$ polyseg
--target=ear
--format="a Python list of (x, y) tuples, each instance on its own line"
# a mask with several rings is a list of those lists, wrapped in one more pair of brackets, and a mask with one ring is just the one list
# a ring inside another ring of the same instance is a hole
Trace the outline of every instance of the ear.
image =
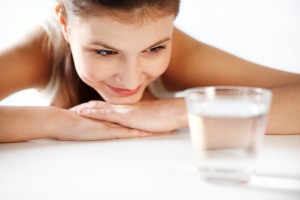
[(65, 10), (63, 6), (63, 5), (58, 3), (55, 7), (55, 12), (63, 34), (66, 41), (69, 42), (69, 37), (68, 26), (68, 22), (66, 16)]

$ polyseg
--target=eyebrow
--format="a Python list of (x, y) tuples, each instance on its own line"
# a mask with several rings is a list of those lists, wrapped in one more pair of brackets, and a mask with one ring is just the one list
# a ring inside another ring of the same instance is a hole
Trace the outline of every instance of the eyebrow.
[[(101, 46), (105, 48), (117, 51), (121, 51), (109, 45), (104, 42), (98, 41), (92, 41), (90, 44), (92, 45)], [(146, 48), (147, 49), (158, 45), (171, 40), (171, 38), (169, 37), (165, 37), (167, 38), (164, 38), (158, 41)]]

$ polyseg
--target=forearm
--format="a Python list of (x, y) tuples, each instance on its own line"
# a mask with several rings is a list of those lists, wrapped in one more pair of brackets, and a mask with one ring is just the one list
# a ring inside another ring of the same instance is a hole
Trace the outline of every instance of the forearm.
[[(174, 109), (175, 111), (174, 116), (175, 119), (176, 117), (176, 124), (179, 126), (176, 128), (187, 128), (188, 126), (188, 118), (187, 111), (184, 98), (176, 98), (178, 99), (174, 99), (172, 103), (170, 103), (170, 109)], [(175, 108), (176, 108), (177, 108), (176, 111)]]
[(42, 138), (54, 138), (58, 135), (63, 133), (68, 127), (72, 126), (73, 120), (77, 117), (75, 116), (73, 117), (71, 112), (59, 108), (51, 107), (20, 107), (12, 106), (14, 107), (0, 106), (0, 142), (14, 142), (23, 141)]
[[(284, 86), (278, 87), (272, 89), (273, 97), (267, 124), (266, 133), (269, 134), (300, 134), (300, 83), (292, 84)], [(178, 110), (173, 114), (178, 116), (174, 118), (178, 121), (175, 122), (179, 125), (179, 128), (183, 128), (188, 126), (188, 122), (186, 114), (184, 112), (185, 107), (184, 103), (184, 99), (174, 99), (174, 101), (169, 103), (170, 109), (178, 107)]]
[(268, 120), (267, 129), (267, 134), (300, 134), (300, 83), (296, 84), (293, 84), (272, 89), (273, 94), (272, 103)]
[[(167, 131), (172, 131), (177, 129), (186, 128), (188, 127), (188, 118), (187, 111), (184, 98), (175, 98), (171, 99), (163, 99), (157, 100), (158, 104), (162, 105), (162, 107), (157, 106), (157, 109), (161, 109), (162, 113), (167, 113), (167, 115), (161, 114), (165, 117), (162, 117), (161, 123), (169, 124), (170, 129)], [(153, 110), (156, 110), (156, 108), (155, 104)], [(157, 113), (160, 113), (158, 110)], [(159, 115), (158, 118), (159, 120)]]
[(135, 130), (145, 131), (155, 133), (163, 133), (172, 131), (177, 129), (184, 128), (188, 127), (187, 112), (186, 113), (185, 103), (183, 98), (175, 98), (173, 99), (168, 99), (152, 100), (142, 101), (134, 105), (115, 105), (111, 104), (101, 101), (91, 101), (77, 106), (72, 108), (74, 112), (83, 117), (89, 119), (93, 119), (99, 121), (112, 123)]
[[(266, 134), (300, 134), (300, 83), (273, 88), (272, 91), (273, 94), (271, 106), (266, 129)], [(188, 127), (188, 120), (185, 106), (183, 97), (182, 99), (166, 100), (165, 104), (167, 104), (169, 108), (169, 112), (174, 116), (173, 119), (178, 126), (176, 128), (183, 128)], [(172, 120), (172, 116), (171, 118), (166, 120)]]
[[(267, 124), (266, 131), (267, 134), (300, 134), (300, 83), (296, 83), (298, 84), (293, 84), (285, 86), (277, 87), (272, 89), (273, 96)], [(182, 124), (187, 123), (182, 120)], [(178, 103), (179, 107), (180, 105), (179, 101)]]

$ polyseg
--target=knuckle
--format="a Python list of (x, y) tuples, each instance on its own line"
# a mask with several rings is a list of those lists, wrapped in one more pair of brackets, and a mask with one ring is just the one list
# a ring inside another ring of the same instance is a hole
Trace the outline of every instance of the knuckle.
[(92, 100), (88, 102), (88, 105), (91, 107), (97, 107), (95, 108), (99, 107), (102, 107), (104, 104), (104, 102), (100, 101)]
[(96, 107), (98, 103), (99, 102), (92, 100), (94, 101), (90, 101), (89, 100), (88, 105), (92, 107)]

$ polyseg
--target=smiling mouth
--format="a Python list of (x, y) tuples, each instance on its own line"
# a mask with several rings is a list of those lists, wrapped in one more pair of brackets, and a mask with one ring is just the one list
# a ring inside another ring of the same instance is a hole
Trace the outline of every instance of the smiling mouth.
[(116, 94), (120, 96), (129, 96), (134, 94), (138, 92), (141, 87), (141, 85), (139, 85), (136, 89), (132, 90), (125, 89), (113, 87), (114, 86), (107, 85), (108, 87), (109, 88)]

